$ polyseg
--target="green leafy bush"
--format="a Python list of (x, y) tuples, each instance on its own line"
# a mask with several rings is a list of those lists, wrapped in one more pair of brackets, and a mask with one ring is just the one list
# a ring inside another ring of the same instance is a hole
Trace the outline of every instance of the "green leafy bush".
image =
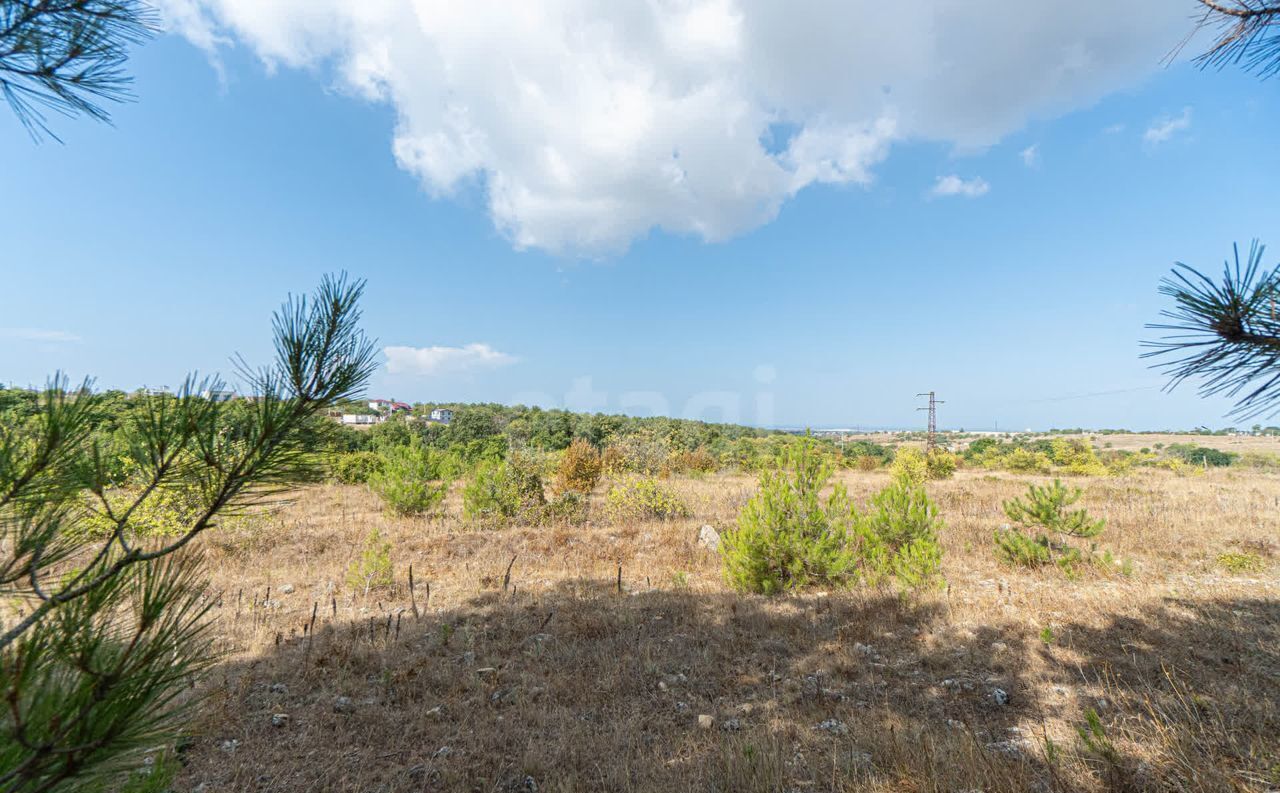
[(391, 557), (392, 546), (389, 541), (384, 540), (378, 530), (374, 529), (369, 534), (360, 555), (348, 568), (347, 583), (352, 589), (361, 590), (366, 594), (373, 589), (386, 588), (394, 585), (394, 572)]
[(1263, 570), (1265, 566), (1264, 559), (1258, 554), (1246, 552), (1224, 552), (1217, 557), (1217, 562), (1230, 572), (1237, 574), (1259, 572)]
[(568, 490), (560, 493), (543, 507), (542, 512), (543, 520), (548, 523), (556, 524), (579, 525), (585, 522), (587, 518), (588, 499), (585, 495), (576, 491)]
[(602, 463), (600, 454), (596, 448), (584, 439), (576, 439), (565, 449), (559, 463), (555, 483), (557, 492), (574, 491), (589, 493), (594, 489), (601, 475)]
[(606, 511), (613, 520), (657, 519), (664, 520), (689, 516), (690, 511), (681, 499), (653, 477), (630, 476), (614, 484), (606, 494)]
[(914, 447), (900, 447), (896, 453), (891, 468), (891, 473), (895, 480), (901, 480), (916, 485), (922, 485), (929, 477), (928, 464), (925, 454), (921, 449)]
[(507, 461), (492, 461), (480, 464), (475, 470), (463, 490), (464, 519), (500, 525), (517, 519), (536, 523), (540, 518), (542, 509), (546, 502), (541, 478), (531, 461), (517, 457)]
[(1190, 444), (1170, 444), (1167, 449), (1167, 453), (1189, 464), (1204, 467), (1223, 467), (1231, 465), (1236, 458), (1235, 454), (1207, 447), (1197, 446)]
[(1046, 453), (1018, 447), (1013, 449), (1006, 455), (1002, 457), (995, 457), (990, 467), (1002, 467), (1012, 472), (1048, 474), (1052, 469), (1053, 463), (1051, 458)]
[(331, 479), (336, 482), (349, 485), (366, 484), (375, 473), (381, 469), (382, 459), (377, 453), (369, 451), (356, 451), (333, 456), (331, 463)]
[(1108, 473), (1106, 467), (1097, 456), (1091, 444), (1081, 439), (1072, 439), (1056, 438), (1051, 441), (1051, 455), (1054, 463), (1062, 468), (1065, 473), (1086, 476), (1102, 476)]
[(929, 450), (925, 456), (927, 477), (934, 480), (947, 479), (953, 476), (958, 466), (958, 459), (956, 455), (945, 449), (936, 447)]
[[(1091, 538), (1100, 535), (1105, 526), (1105, 520), (1092, 518), (1085, 509), (1068, 510), (1081, 496), (1080, 488), (1067, 488), (1056, 478), (1050, 486), (1029, 485), (1026, 500), (1017, 498), (1004, 502), (1003, 506), (1006, 516), (1020, 528), (997, 530), (994, 535), (997, 556), (1006, 563), (1017, 566), (1037, 567), (1055, 564), (1066, 570), (1072, 570), (1087, 558), (1092, 558), (1094, 548), (1090, 548), (1087, 555), (1084, 551), (1063, 541), (1051, 538), (1047, 532), (1065, 537)], [(1041, 530), (1033, 536), (1023, 530)]]
[(368, 484), (380, 498), (386, 511), (399, 516), (418, 515), (429, 512), (443, 501), (447, 493), (450, 479), (456, 473), (457, 463), (447, 456), (426, 447), (415, 437), (408, 445), (387, 447), (380, 453), (381, 465), (369, 475)]
[(693, 450), (681, 452), (672, 456), (668, 462), (668, 468), (675, 472), (698, 475), (715, 472), (720, 467), (717, 458), (702, 446)]

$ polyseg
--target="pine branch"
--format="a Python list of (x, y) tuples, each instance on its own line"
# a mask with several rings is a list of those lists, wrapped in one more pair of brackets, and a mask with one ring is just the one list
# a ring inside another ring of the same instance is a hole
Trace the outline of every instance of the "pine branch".
[(142, 43), (155, 34), (157, 19), (154, 10), (141, 0), (0, 0), (0, 93), (19, 120), (38, 141), (43, 134), (58, 140), (49, 128), (46, 110), (70, 117), (84, 115), (109, 123), (111, 118), (102, 103), (130, 101), (132, 79), (123, 70), (130, 46)]
[(1168, 390), (1191, 378), (1201, 379), (1199, 390), (1203, 396), (1224, 395), (1237, 400), (1231, 415), (1243, 418), (1274, 413), (1280, 405), (1280, 325), (1276, 305), (1280, 283), (1280, 269), (1263, 272), (1262, 263), (1265, 247), (1254, 241), (1243, 264), (1238, 246), (1233, 246), (1234, 262), (1225, 263), (1221, 282), (1216, 282), (1186, 264), (1178, 263), (1170, 276), (1162, 280), (1159, 291), (1174, 299), (1175, 307), (1160, 313), (1172, 322), (1149, 324), (1149, 328), (1170, 332), (1162, 340), (1143, 343), (1149, 350), (1142, 357), (1174, 356), (1155, 365), (1171, 376)]

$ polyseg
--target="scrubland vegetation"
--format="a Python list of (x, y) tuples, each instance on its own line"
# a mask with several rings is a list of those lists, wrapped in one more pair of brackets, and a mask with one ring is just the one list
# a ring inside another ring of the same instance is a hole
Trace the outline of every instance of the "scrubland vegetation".
[[(457, 405), (451, 426), (401, 419), (354, 431), (319, 415), (305, 426), (311, 476), (281, 504), (241, 510), (204, 535), (207, 580), (196, 587), (211, 651), (176, 701), (192, 705), (179, 735), (147, 747), (144, 767), (123, 777), (134, 790), (992, 790), (1266, 790), (1280, 784), (1280, 559), (1276, 449), (1233, 455), (1170, 436), (1145, 449), (1115, 450), (1084, 437), (976, 438), (927, 451), (905, 439), (843, 441), (671, 420), (647, 420)], [(141, 539), (177, 536), (200, 499), (174, 487), (146, 500), (133, 529)], [(109, 450), (129, 412), (170, 397), (122, 397), (91, 428), (100, 448)], [(31, 394), (4, 392), (6, 427), (34, 420)], [(124, 463), (104, 493), (122, 503), (146, 484)], [(231, 403), (229, 420), (252, 403)]]

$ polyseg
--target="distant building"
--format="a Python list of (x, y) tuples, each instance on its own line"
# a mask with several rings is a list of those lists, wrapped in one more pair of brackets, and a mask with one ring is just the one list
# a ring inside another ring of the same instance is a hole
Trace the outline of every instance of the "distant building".
[(371, 425), (379, 423), (383, 421), (383, 417), (378, 415), (360, 414), (343, 414), (341, 417), (341, 423), (345, 425)]
[(207, 400), (213, 402), (227, 402), (233, 400), (237, 395), (234, 390), (220, 389), (206, 389), (201, 392), (201, 396)]
[(410, 412), (413, 407), (409, 404), (393, 400), (379, 399), (369, 401), (368, 406), (372, 409), (388, 414), (400, 412)]
[(450, 424), (455, 414), (452, 410), (445, 408), (437, 408), (430, 411), (429, 421), (444, 424)]

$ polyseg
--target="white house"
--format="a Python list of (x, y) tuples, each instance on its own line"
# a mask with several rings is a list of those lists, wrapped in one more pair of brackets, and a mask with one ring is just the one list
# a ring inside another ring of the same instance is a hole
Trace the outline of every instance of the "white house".
[(341, 417), (341, 423), (345, 425), (371, 425), (379, 423), (383, 420), (383, 417), (377, 415), (359, 414), (343, 414)]
[(437, 423), (448, 424), (452, 421), (454, 414), (452, 410), (445, 408), (435, 408), (430, 413), (429, 421)]

